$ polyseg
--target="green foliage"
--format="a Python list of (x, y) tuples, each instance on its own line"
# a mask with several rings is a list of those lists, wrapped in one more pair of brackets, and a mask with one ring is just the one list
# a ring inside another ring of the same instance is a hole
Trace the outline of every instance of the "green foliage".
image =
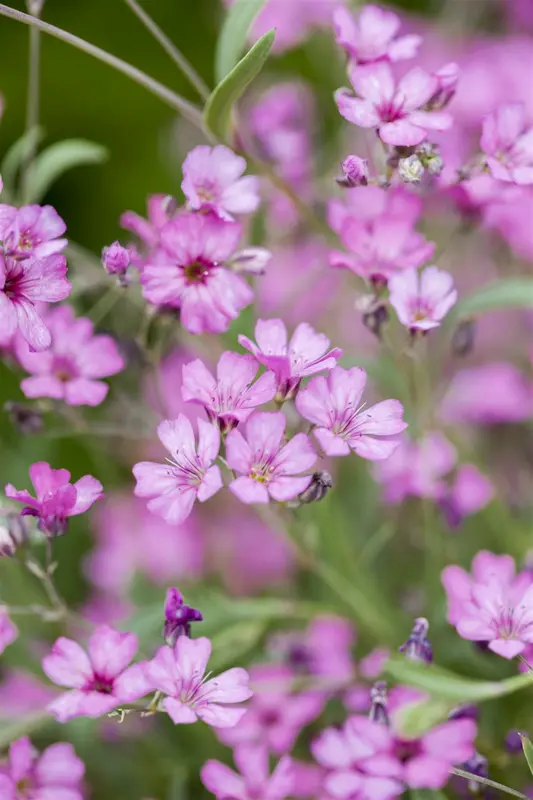
[(0, 172), (3, 182), (3, 189), (2, 198), (3, 202), (14, 202), (17, 198), (17, 178), (30, 153), (34, 151), (44, 136), (44, 130), (40, 127), (36, 127), (27, 132), (11, 145), (3, 159), (0, 166)]
[(522, 747), (525, 758), (530, 771), (533, 775), (533, 745), (530, 739), (526, 736), (521, 736)]
[(62, 176), (67, 171), (79, 166), (104, 163), (108, 156), (108, 152), (103, 146), (81, 139), (72, 139), (55, 143), (38, 155), (33, 164), (28, 179), (27, 202), (36, 203), (40, 202), (58, 178)]
[(255, 18), (265, 4), (266, 0), (236, 0), (228, 11), (217, 42), (215, 57), (215, 78), (217, 83), (223, 80), (231, 71), (238, 62), (241, 53), (245, 45), (247, 34)]
[(507, 308), (518, 308), (533, 309), (533, 278), (525, 277), (512, 277), (499, 280), (484, 286), (475, 292), (461, 299), (452, 310), (449, 316), (451, 320), (456, 320), (461, 317), (476, 315)]

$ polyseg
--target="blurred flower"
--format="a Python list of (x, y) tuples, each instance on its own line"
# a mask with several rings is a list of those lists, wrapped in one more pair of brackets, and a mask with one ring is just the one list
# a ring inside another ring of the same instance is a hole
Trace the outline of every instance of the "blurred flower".
[(336, 681), (340, 684), (351, 679), (356, 671), (351, 651), (355, 641), (355, 630), (352, 624), (343, 618), (331, 616), (318, 616), (310, 623), (306, 631), (292, 631), (280, 634), (272, 640), (272, 653), (281, 655), (294, 670), (321, 678), (331, 678), (333, 685)]
[(434, 266), (428, 266), (420, 274), (415, 270), (406, 270), (394, 276), (389, 280), (390, 302), (396, 311), (401, 323), (413, 330), (426, 331), (439, 326), (442, 320), (457, 300), (457, 292), (453, 287), (453, 278), (451, 274)]
[(372, 460), (379, 460), (388, 458), (399, 444), (398, 436), (408, 425), (402, 420), (403, 406), (396, 400), (385, 400), (367, 409), (360, 403), (366, 382), (366, 372), (358, 366), (348, 370), (336, 366), (327, 377), (318, 377), (311, 380), (308, 386), (300, 391), (296, 399), (296, 407), (301, 415), (318, 427), (314, 430), (314, 434), (325, 453), (332, 456), (348, 455), (351, 449), (364, 458)]
[(176, 204), (171, 196), (160, 194), (149, 196), (147, 201), (148, 219), (144, 218), (132, 211), (125, 211), (120, 218), (121, 227), (135, 234), (143, 244), (144, 254), (132, 260), (135, 266), (143, 267), (147, 259), (160, 243), (162, 229), (172, 217), (176, 210)]
[(451, 62), (431, 74), (437, 81), (437, 88), (434, 94), (429, 100), (428, 105), (432, 110), (445, 108), (455, 96), (460, 74), (460, 69), (457, 63)]
[(151, 686), (166, 695), (160, 704), (176, 725), (193, 723), (199, 718), (213, 727), (233, 727), (245, 713), (246, 708), (235, 708), (232, 704), (241, 703), (251, 697), (252, 691), (248, 688), (249, 676), (243, 668), (232, 668), (213, 678), (205, 675), (208, 660), (211, 654), (211, 642), (206, 638), (191, 639), (181, 635), (173, 648), (166, 646), (161, 647), (152, 660), (141, 665), (147, 679)]
[(517, 422), (530, 418), (533, 411), (533, 400), (531, 388), (523, 374), (512, 364), (504, 362), (496, 362), (461, 370), (454, 375), (449, 384), (448, 389), (440, 407), (440, 415), (445, 422), (458, 424), (491, 425), (506, 422)]
[(526, 110), (523, 103), (511, 103), (500, 107), (484, 119), (481, 141), (481, 148), (487, 156), (487, 164), (493, 177), (499, 180), (521, 184), (533, 184), (533, 126), (527, 127), (526, 122)]
[(255, 412), (245, 423), (243, 436), (240, 429), (230, 431), (226, 440), (226, 459), (230, 468), (241, 475), (229, 485), (230, 490), (244, 503), (268, 503), (270, 498), (282, 503), (295, 498), (309, 486), (313, 476), (298, 476), (298, 474), (312, 467), (316, 460), (316, 455), (309, 439), (305, 434), (299, 433), (292, 437), (286, 444), (282, 444), (287, 420), (282, 412)]
[(361, 127), (377, 129), (380, 138), (387, 144), (399, 146), (411, 146), (419, 144), (426, 139), (429, 130), (446, 130), (451, 127), (453, 121), (451, 115), (443, 111), (422, 110), (439, 89), (438, 79), (418, 67), (411, 70), (396, 85), (391, 67), (384, 61), (364, 66), (350, 65), (348, 72), (353, 88), (358, 96), (354, 97), (352, 93), (345, 89), (340, 89), (336, 92), (335, 97), (340, 114), (350, 122)]
[(270, 776), (268, 751), (263, 745), (241, 745), (234, 750), (234, 761), (241, 774), (236, 773), (224, 764), (215, 760), (209, 760), (202, 768), (200, 774), (203, 786), (219, 800), (254, 800), (254, 798), (263, 798), (270, 800), (286, 800), (293, 793), (294, 779), (292, 768), (292, 760), (287, 756), (281, 759)]
[(35, 676), (29, 672), (17, 669), (5, 669), (0, 686), (0, 719), (3, 720), (16, 718), (21, 720), (38, 712), (43, 711), (54, 695), (54, 691)]
[(149, 693), (153, 688), (147, 679), (142, 665), (136, 664), (129, 666), (138, 648), (137, 635), (130, 633), (121, 633), (106, 625), (96, 627), (89, 640), (88, 653), (75, 641), (60, 636), (53, 646), (51, 653), (43, 659), (42, 668), (51, 681), (71, 690), (62, 694), (48, 705), (47, 709), (61, 723), (80, 716), (100, 717), (121, 705), (133, 702)]
[(18, 638), (18, 629), (11, 620), (9, 616), (8, 610), (6, 607), (0, 606), (0, 654), (11, 644)]
[(287, 328), (281, 319), (258, 320), (254, 328), (257, 344), (244, 335), (238, 335), (239, 343), (246, 349), (252, 352), (257, 361), (276, 375), (278, 396), (280, 401), (293, 397), (303, 377), (331, 369), (336, 365), (336, 360), (342, 356), (342, 349), (334, 348), (328, 351), (330, 340), (323, 334), (318, 333), (307, 323), (299, 323), (288, 343), (287, 338)]
[(48, 747), (40, 755), (28, 738), (24, 737), (13, 742), (9, 749), (9, 757), (0, 775), (0, 796), (5, 800), (23, 800), (28, 797), (34, 800), (47, 800), (52, 797), (58, 800), (82, 800), (84, 793), (81, 786), (85, 771), (85, 765), (77, 756), (71, 744), (59, 742)]
[(340, 46), (344, 48), (350, 58), (361, 64), (387, 59), (394, 62), (415, 57), (421, 42), (421, 37), (417, 35), (409, 35), (396, 38), (401, 23), (399, 17), (393, 12), (383, 10), (376, 6), (369, 4), (364, 6), (355, 18), (348, 10), (341, 6), (336, 8), (333, 15), (333, 24), (336, 41)]
[(457, 458), (456, 450), (440, 432), (430, 432), (417, 443), (406, 437), (402, 438), (399, 445), (390, 458), (376, 466), (374, 473), (375, 477), (384, 487), (384, 497), (387, 503), (401, 503), (407, 496), (425, 497), (438, 499), (445, 493), (446, 487), (442, 479), (455, 465)]
[(479, 471), (475, 465), (469, 464), (463, 464), (458, 468), (453, 482), (447, 494), (442, 497), (440, 504), (448, 523), (452, 527), (457, 527), (465, 517), (475, 513), (487, 506), (494, 496), (494, 487), (491, 481)]
[(131, 260), (130, 252), (117, 241), (108, 246), (103, 248), (102, 255), (102, 262), (106, 272), (111, 275), (124, 275), (127, 270)]
[(198, 359), (183, 366), (182, 371), (182, 395), (184, 400), (204, 406), (210, 421), (216, 421), (222, 432), (226, 432), (246, 420), (255, 408), (272, 400), (276, 393), (276, 378), (271, 372), (263, 374), (253, 384), (258, 368), (257, 362), (252, 356), (242, 355), (230, 352), (224, 352), (218, 361), (215, 379), (202, 361)]
[(366, 186), (368, 182), (369, 174), (368, 160), (354, 155), (349, 155), (342, 163), (343, 176), (337, 179), (337, 184), (350, 188), (361, 186)]
[(68, 518), (86, 512), (103, 494), (103, 488), (100, 482), (90, 475), (86, 475), (73, 484), (70, 483), (70, 472), (65, 469), (52, 469), (47, 462), (37, 462), (30, 467), (29, 472), (37, 497), (33, 497), (25, 490), (17, 491), (11, 483), (5, 486), (6, 496), (25, 505), (20, 514), (38, 517), (40, 530), (46, 534), (52, 536), (64, 534), (67, 528)]
[(75, 318), (73, 307), (63, 306), (49, 311), (43, 318), (51, 336), (50, 348), (44, 352), (34, 352), (20, 336), (15, 339), (15, 352), (20, 365), (33, 376), (21, 380), (21, 389), (27, 398), (47, 397), (64, 401), (69, 405), (83, 405), (96, 406), (103, 402), (108, 392), (109, 385), (98, 379), (116, 374), (124, 369), (125, 363), (113, 339), (106, 335), (94, 335), (93, 323), (87, 318)]
[(8, 414), (11, 422), (20, 434), (24, 435), (30, 435), (42, 431), (44, 426), (43, 413), (30, 405), (9, 401), (4, 404), (4, 409)]
[(182, 189), (192, 211), (211, 211), (224, 219), (233, 219), (235, 215), (252, 213), (257, 210), (260, 201), (259, 194), (259, 179), (254, 176), (241, 177), (246, 168), (246, 161), (228, 148), (222, 145), (211, 147), (200, 145), (189, 152), (183, 164), (183, 176)]
[(177, 588), (168, 588), (164, 607), (165, 621), (163, 635), (167, 644), (172, 648), (180, 636), (185, 636), (190, 637), (191, 631), (191, 623), (204, 620), (201, 612), (185, 604), (183, 597)]
[(429, 624), (426, 618), (419, 618), (414, 621), (413, 628), (411, 634), (406, 642), (400, 646), (399, 651), (405, 654), (406, 659), (413, 661), (417, 661), (427, 663), (431, 663), (433, 660), (432, 646), (427, 636), (429, 629)]
[(184, 415), (180, 414), (176, 420), (165, 420), (159, 424), (157, 431), (160, 440), (171, 455), (168, 463), (141, 462), (134, 465), (133, 472), (137, 482), (134, 492), (136, 496), (151, 498), (148, 503), (149, 510), (163, 517), (166, 522), (175, 524), (183, 522), (190, 514), (197, 498), (201, 503), (213, 496), (223, 485), (219, 467), (213, 464), (218, 454), (220, 445), (220, 435), (217, 427), (198, 419), (198, 445), (196, 445), (194, 432), (191, 423)]
[(31, 258), (41, 260), (51, 255), (59, 253), (67, 247), (67, 239), (58, 238), (66, 231), (66, 224), (52, 206), (29, 205), (18, 208), (0, 203), (0, 240), (3, 244), (3, 252), (5, 256), (17, 260)]

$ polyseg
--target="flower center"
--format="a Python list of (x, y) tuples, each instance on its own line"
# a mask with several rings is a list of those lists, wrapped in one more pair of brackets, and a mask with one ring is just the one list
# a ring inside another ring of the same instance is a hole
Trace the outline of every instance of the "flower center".
[(268, 465), (263, 465), (260, 464), (252, 466), (249, 477), (258, 482), (262, 484), (268, 483), (271, 479), (273, 475), (274, 470), (272, 466)]
[(94, 675), (93, 679), (87, 688), (90, 691), (94, 691), (102, 694), (109, 695), (113, 693), (113, 680), (104, 676)]
[(29, 792), (32, 788), (32, 782), (29, 777), (26, 776), (16, 783), (16, 787), (17, 797), (27, 797)]
[(416, 740), (397, 740), (395, 744), (395, 754), (400, 761), (404, 763), (420, 755), (422, 751), (419, 740), (415, 739)]
[(197, 260), (183, 267), (184, 275), (188, 284), (205, 284), (213, 264), (205, 259), (199, 257)]
[(56, 356), (54, 359), (52, 372), (58, 380), (64, 383), (71, 381), (78, 374), (73, 362), (70, 358), (63, 356)]

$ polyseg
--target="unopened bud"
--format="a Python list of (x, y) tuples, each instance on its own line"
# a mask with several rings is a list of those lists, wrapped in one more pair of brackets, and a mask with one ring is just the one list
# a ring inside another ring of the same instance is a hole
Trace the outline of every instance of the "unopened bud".
[(463, 719), (470, 719), (474, 721), (477, 721), (479, 717), (479, 712), (477, 706), (470, 704), (464, 704), (453, 709), (448, 715), (448, 719), (452, 720)]
[(398, 167), (398, 174), (401, 180), (405, 183), (415, 184), (420, 182), (424, 173), (424, 167), (419, 158), (415, 153), (405, 158), (400, 159)]
[(0, 556), (7, 557), (13, 557), (16, 553), (19, 547), (26, 543), (29, 537), (24, 518), (17, 513), (6, 512), (0, 519)]
[(369, 174), (368, 160), (354, 155), (349, 155), (342, 164), (343, 175), (336, 179), (338, 185), (347, 188), (351, 188), (359, 186), (365, 186), (368, 184)]
[(428, 171), (429, 174), (435, 176), (440, 174), (444, 167), (444, 163), (438, 145), (428, 142), (424, 142), (416, 149), (416, 154), (424, 168)]
[(459, 77), (460, 71), (458, 64), (454, 62), (450, 62), (432, 75), (438, 80), (438, 86), (437, 90), (427, 103), (428, 108), (433, 110), (445, 108), (453, 98), (455, 94)]
[(460, 322), (454, 332), (452, 339), (452, 351), (454, 355), (461, 356), (465, 356), (471, 353), (474, 347), (476, 331), (476, 322), (472, 319), (468, 319)]
[(433, 659), (433, 654), (431, 645), (427, 637), (429, 626), (427, 619), (420, 617), (415, 620), (411, 634), (407, 641), (399, 647), (399, 652), (405, 653), (406, 659), (420, 662), (431, 663)]
[(43, 429), (44, 422), (42, 414), (29, 406), (14, 402), (9, 401), (4, 404), (4, 409), (8, 414), (13, 425), (22, 434), (27, 435), (39, 432)]
[(102, 262), (105, 269), (110, 275), (124, 275), (128, 268), (130, 263), (130, 252), (117, 241), (116, 241), (109, 246), (103, 248), (102, 255)]
[(505, 739), (505, 748), (509, 753), (513, 754), (517, 754), (523, 752), (522, 741), (522, 737), (528, 737), (527, 733), (516, 730), (510, 730), (507, 735)]
[[(482, 778), (488, 778), (488, 760), (476, 751), (467, 761), (460, 765), (461, 769)], [(474, 780), (468, 780), (467, 785), (468, 791), (473, 795), (480, 797), (485, 797), (484, 787)]]
[(165, 621), (163, 635), (167, 644), (173, 647), (180, 636), (186, 636), (190, 638), (191, 628), (191, 623), (204, 620), (201, 612), (184, 604), (183, 597), (177, 588), (168, 588), (164, 607)]
[(231, 267), (235, 272), (256, 275), (263, 275), (269, 262), (272, 260), (272, 253), (265, 248), (259, 247), (248, 247), (236, 253), (231, 262)]
[(381, 333), (383, 325), (387, 323), (389, 318), (389, 315), (387, 307), (384, 303), (378, 303), (372, 311), (363, 314), (363, 323), (367, 329), (368, 329), (379, 339), (381, 339)]
[(299, 499), (302, 504), (307, 504), (320, 501), (324, 498), (333, 485), (332, 477), (327, 471), (318, 471), (313, 474), (311, 482), (305, 491), (299, 495)]
[(378, 723), (388, 726), (389, 724), (389, 718), (387, 706), (388, 705), (387, 692), (387, 684), (383, 681), (377, 681), (372, 687), (370, 691), (371, 707), (369, 713), (369, 719)]

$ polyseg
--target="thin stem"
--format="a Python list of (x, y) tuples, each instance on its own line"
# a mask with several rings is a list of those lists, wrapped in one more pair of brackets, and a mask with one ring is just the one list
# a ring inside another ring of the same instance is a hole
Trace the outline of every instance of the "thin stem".
[(85, 40), (59, 28), (44, 22), (32, 16), (0, 3), (0, 15), (34, 27), (58, 39), (67, 43), (105, 63), (127, 76), (140, 85), (144, 87), (161, 99), (168, 105), (181, 113), (195, 125), (203, 131), (203, 121), (200, 109), (171, 90), (132, 65)]
[(497, 782), (491, 780), (457, 768), (451, 768), (450, 773), (476, 783), (496, 789), (507, 794), (521, 799), (522, 800), (528, 800), (527, 796), (522, 793), (517, 791)]
[[(29, 56), (27, 102), (26, 115), (26, 135), (36, 128), (39, 122), (40, 98), (40, 41), (41, 33), (38, 27), (32, 26), (29, 31)], [(37, 141), (33, 140), (29, 147), (23, 170), (22, 181), (22, 202), (28, 203), (30, 198), (29, 194), (31, 173), (37, 151)], [(36, 19), (41, 9), (36, 8), (33, 15)]]
[(137, 2), (137, 0), (125, 0), (125, 2), (146, 28), (159, 43), (196, 90), (203, 101), (206, 101), (210, 94), (210, 90), (203, 80), (190, 63), (164, 32)]

